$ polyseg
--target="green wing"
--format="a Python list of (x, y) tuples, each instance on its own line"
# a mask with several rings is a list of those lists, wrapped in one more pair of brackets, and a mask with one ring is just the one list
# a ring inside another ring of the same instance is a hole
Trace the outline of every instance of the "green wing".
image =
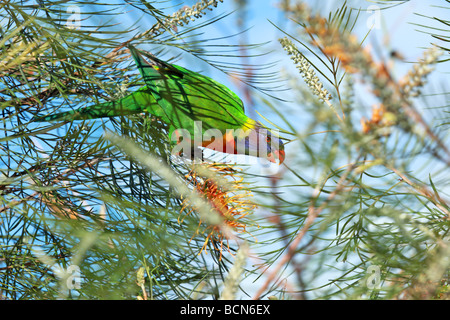
[(225, 86), (206, 76), (188, 70), (182, 67), (164, 62), (149, 54), (144, 54), (150, 61), (146, 61), (134, 47), (128, 47), (144, 80), (158, 104), (160, 104), (170, 122), (173, 127), (186, 129), (193, 135), (195, 121), (201, 121), (203, 132), (212, 128), (218, 129), (225, 133), (227, 129), (236, 129), (241, 128), (248, 122), (248, 118), (245, 114), (243, 104), (240, 98)]
[(193, 137), (195, 121), (201, 121), (203, 132), (211, 128), (218, 129), (223, 133), (228, 129), (242, 128), (247, 122), (249, 118), (245, 115), (243, 104), (239, 97), (225, 86), (208, 77), (188, 70), (179, 66), (169, 64), (151, 55), (146, 54), (150, 62), (146, 61), (134, 47), (128, 47), (144, 80), (147, 85), (124, 98), (53, 115), (35, 118), (34, 121), (43, 121), (62, 120), (67, 121), (99, 118), (133, 114), (146, 111), (156, 116), (160, 117), (174, 129), (181, 128), (187, 129)]

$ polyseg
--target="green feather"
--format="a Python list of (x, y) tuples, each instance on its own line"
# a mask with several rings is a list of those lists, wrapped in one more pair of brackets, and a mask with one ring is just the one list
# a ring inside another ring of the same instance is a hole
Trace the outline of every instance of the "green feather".
[(39, 122), (60, 120), (61, 121), (69, 121), (78, 120), (95, 119), (105, 117), (111, 117), (129, 115), (144, 112), (146, 111), (150, 113), (160, 113), (160, 111), (154, 109), (160, 109), (160, 108), (153, 96), (149, 91), (147, 87), (144, 87), (125, 97), (118, 100), (102, 103), (56, 114), (34, 118), (33, 121)]
[(194, 121), (201, 121), (203, 131), (213, 128), (225, 133), (227, 129), (241, 129), (249, 122), (249, 118), (245, 115), (243, 103), (239, 97), (225, 86), (206, 76), (188, 70), (180, 66), (172, 65), (158, 59), (150, 54), (145, 55), (151, 62), (147, 62), (135, 48), (130, 47), (130, 51), (143, 78), (156, 100), (164, 109), (172, 126), (186, 129), (193, 135)]
[(99, 104), (57, 114), (35, 118), (34, 121), (48, 121), (61, 120), (66, 121), (90, 119), (127, 115), (146, 111), (161, 118), (171, 126), (175, 128), (184, 128), (194, 135), (194, 121), (201, 121), (203, 130), (215, 128), (225, 133), (226, 129), (234, 129), (241, 128), (247, 123), (248, 119), (244, 112), (243, 104), (239, 97), (225, 86), (208, 77), (188, 70), (182, 67), (166, 63), (153, 56), (147, 55), (151, 62), (147, 62), (135, 48), (130, 47), (130, 51), (142, 76), (147, 85), (133, 93), (119, 100)]

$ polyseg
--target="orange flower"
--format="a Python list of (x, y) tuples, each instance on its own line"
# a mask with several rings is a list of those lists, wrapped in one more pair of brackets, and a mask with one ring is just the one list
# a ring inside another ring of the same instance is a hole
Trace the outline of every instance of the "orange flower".
[(370, 124), (370, 122), (364, 117), (362, 117), (360, 121), (361, 123), (362, 128), (362, 132), (367, 134), (370, 130), (371, 129)]
[(379, 124), (382, 119), (383, 119), (383, 115), (385, 111), (385, 108), (383, 104), (382, 104), (378, 107), (372, 106), (372, 118), (371, 122), (375, 124)]
[[(243, 178), (236, 178), (237, 171), (231, 166), (226, 164), (206, 164), (206, 168), (227, 181), (225, 186), (220, 185), (215, 179), (210, 177), (206, 178), (198, 174), (195, 170), (191, 170), (186, 176), (186, 180), (199, 194), (204, 196), (214, 210), (221, 215), (224, 224), (232, 230), (241, 233), (247, 232), (246, 227), (247, 225), (244, 218), (252, 212), (257, 206), (247, 198), (252, 194), (243, 187)], [(221, 260), (223, 248), (230, 252), (228, 236), (222, 232), (221, 225), (208, 225), (203, 231), (206, 235), (205, 242), (199, 253), (206, 250), (207, 245), (210, 240), (216, 250), (220, 251), (220, 258)], [(187, 211), (186, 216), (196, 211), (196, 208), (190, 206), (188, 199), (184, 199), (181, 211)], [(200, 233), (200, 228), (203, 222), (199, 219), (199, 225), (195, 235)], [(184, 218), (178, 221), (181, 223)]]
[(378, 105), (380, 106), (374, 105), (372, 107), (372, 117), (369, 121), (363, 116), (360, 121), (361, 123), (363, 133), (368, 133), (373, 129), (378, 127), (379, 128), (392, 126), (395, 122), (396, 118), (394, 114), (386, 111), (386, 107), (382, 104)]

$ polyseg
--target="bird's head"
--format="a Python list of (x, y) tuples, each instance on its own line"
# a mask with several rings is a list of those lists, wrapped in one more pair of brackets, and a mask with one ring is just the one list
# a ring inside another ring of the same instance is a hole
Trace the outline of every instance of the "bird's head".
[(246, 134), (236, 135), (235, 139), (236, 143), (236, 153), (244, 154), (264, 158), (275, 164), (278, 160), (280, 165), (283, 162), (285, 158), (284, 144), (278, 135), (274, 130), (270, 130), (263, 127), (258, 123), (251, 129), (244, 131)]

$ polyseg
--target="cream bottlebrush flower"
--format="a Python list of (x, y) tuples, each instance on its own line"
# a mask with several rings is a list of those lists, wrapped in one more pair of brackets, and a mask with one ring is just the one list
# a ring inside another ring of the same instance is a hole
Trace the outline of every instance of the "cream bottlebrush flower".
[(233, 265), (228, 274), (224, 283), (224, 288), (221, 296), (219, 300), (232, 300), (236, 299), (236, 293), (239, 287), (240, 281), (242, 275), (245, 270), (245, 266), (249, 255), (249, 249), (248, 244), (245, 242), (241, 244), (241, 245), (237, 253), (235, 261)]
[(434, 68), (432, 66), (438, 59), (442, 54), (442, 50), (435, 46), (433, 46), (424, 52), (423, 57), (418, 63), (414, 65), (412, 70), (410, 70), (403, 80), (401, 85), (402, 89), (404, 95), (414, 97), (418, 96), (421, 93), (419, 88), (423, 86), (426, 76), (432, 72)]
[(170, 29), (176, 30), (176, 26), (184, 26), (188, 24), (192, 21), (201, 17), (205, 14), (205, 10), (212, 11), (218, 4), (223, 2), (223, 0), (203, 0), (198, 2), (191, 7), (186, 6), (169, 16), (161, 22), (156, 23), (152, 28), (145, 32), (136, 36), (136, 37), (131, 40), (147, 36), (151, 36), (153, 37), (162, 34), (165, 30)]
[(315, 95), (319, 97), (322, 101), (327, 101), (331, 100), (331, 96), (329, 92), (324, 88), (320, 80), (316, 75), (311, 65), (304, 57), (290, 40), (285, 37), (278, 40), (282, 46), (287, 52), (291, 57), (306, 83)]

